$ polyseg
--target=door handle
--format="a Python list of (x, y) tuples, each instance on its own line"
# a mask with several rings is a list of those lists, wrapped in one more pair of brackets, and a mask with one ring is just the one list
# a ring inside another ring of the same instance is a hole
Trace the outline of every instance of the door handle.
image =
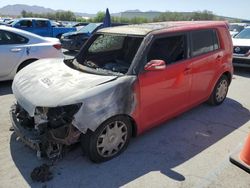
[(19, 52), (23, 49), (19, 48), (13, 48), (9, 51), (14, 52)]

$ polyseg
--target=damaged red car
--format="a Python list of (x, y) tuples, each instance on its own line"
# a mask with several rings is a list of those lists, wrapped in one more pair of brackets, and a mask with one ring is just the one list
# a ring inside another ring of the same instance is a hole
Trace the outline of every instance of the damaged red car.
[(84, 151), (92, 161), (97, 162), (107, 161), (123, 152), (128, 145), (130, 138), (137, 135), (206, 101), (213, 105), (219, 105), (225, 100), (232, 77), (233, 72), (232, 59), (232, 43), (226, 22), (216, 21), (203, 21), (201, 22), (169, 22), (122, 26), (100, 30), (87, 41), (77, 56), (73, 60), (53, 59), (47, 59), (39, 60), (26, 67), (17, 74), (13, 82), (12, 89), (17, 101), (11, 108), (11, 119), (16, 135), (28, 145), (37, 151), (39, 157), (44, 156), (51, 158), (59, 157), (63, 153), (64, 147), (80, 141)]

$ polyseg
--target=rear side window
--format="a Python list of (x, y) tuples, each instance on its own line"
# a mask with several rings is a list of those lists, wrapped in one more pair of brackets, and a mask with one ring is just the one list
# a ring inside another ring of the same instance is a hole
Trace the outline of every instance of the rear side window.
[(41, 28), (47, 28), (48, 26), (48, 21), (44, 20), (36, 20), (36, 27)]
[(217, 35), (216, 31), (211, 29), (212, 30), (205, 30), (195, 31), (191, 32), (191, 39), (192, 47), (191, 54), (193, 57), (196, 56), (208, 53), (216, 50), (219, 49), (219, 44)]
[(0, 45), (16, 44), (24, 44), (28, 43), (28, 39), (24, 37), (14, 33), (0, 30)]

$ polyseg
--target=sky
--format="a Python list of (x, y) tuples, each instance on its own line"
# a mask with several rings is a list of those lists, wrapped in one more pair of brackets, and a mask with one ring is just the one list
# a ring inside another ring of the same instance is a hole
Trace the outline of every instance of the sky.
[(74, 12), (91, 13), (95, 13), (99, 11), (104, 11), (108, 7), (111, 13), (115, 13), (127, 10), (133, 10), (138, 9), (142, 11), (154, 10), (155, 11), (182, 11), (186, 12), (191, 11), (198, 11), (207, 10), (211, 11), (215, 14), (224, 16), (240, 18), (245, 19), (250, 19), (250, 13), (249, 9), (250, 1), (248, 0), (143, 0), (81, 0), (24, 0), (0, 0), (0, 7), (7, 6), (5, 5), (22, 4), (42, 6), (47, 8), (51, 8), (56, 10), (60, 9), (65, 10), (69, 10)]

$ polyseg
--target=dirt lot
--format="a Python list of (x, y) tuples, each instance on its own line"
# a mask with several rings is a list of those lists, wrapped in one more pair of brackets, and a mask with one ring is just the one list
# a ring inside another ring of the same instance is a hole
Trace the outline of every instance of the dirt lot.
[(250, 175), (229, 162), (229, 155), (238, 149), (250, 131), (250, 70), (246, 71), (243, 69), (237, 70), (229, 92), (228, 97), (223, 105), (217, 107), (213, 107), (203, 104), (192, 110), (132, 140), (127, 150), (120, 156), (108, 162), (100, 164), (93, 164), (83, 155), (78, 145), (60, 161), (56, 164), (53, 170), (54, 177), (51, 181), (44, 183), (31, 182), (30, 174), (34, 167), (36, 167), (47, 161), (37, 159), (35, 152), (27, 147), (22, 143), (16, 140), (15, 135), (9, 131), (10, 122), (8, 113), (11, 105), (14, 101), (14, 97), (11, 91), (11, 82), (1, 82), (0, 85), (0, 150), (0, 187), (109, 187), (173, 187), (250, 187)]

